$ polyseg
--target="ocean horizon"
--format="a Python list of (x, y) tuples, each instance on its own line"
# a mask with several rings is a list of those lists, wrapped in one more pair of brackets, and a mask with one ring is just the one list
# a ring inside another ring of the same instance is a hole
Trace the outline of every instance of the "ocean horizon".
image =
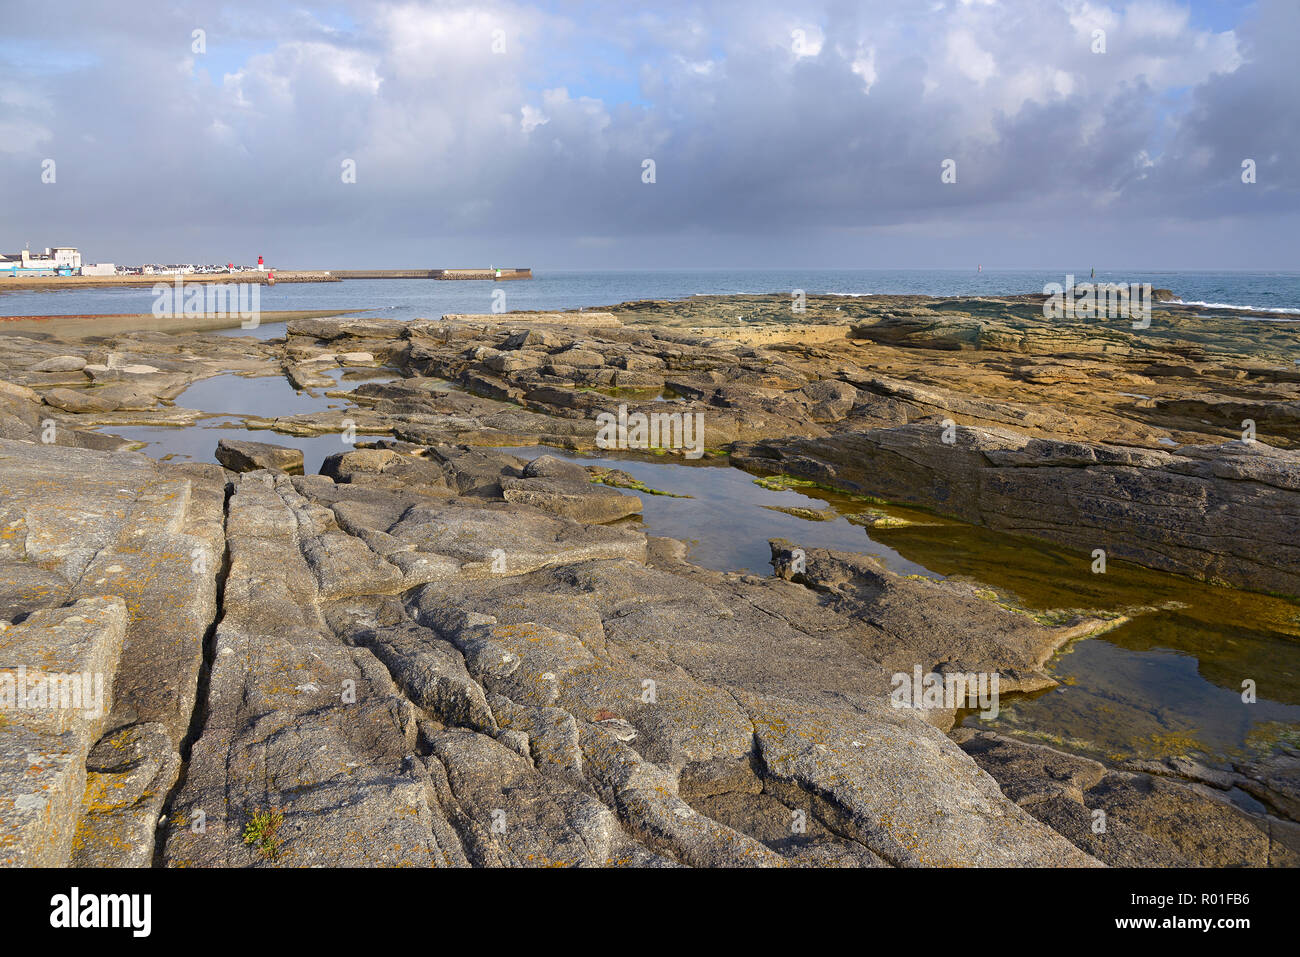
[[(405, 320), (461, 313), (491, 313), (504, 292), (505, 311), (589, 309), (642, 299), (684, 299), (692, 296), (791, 293), (861, 296), (879, 295), (980, 296), (1042, 293), (1048, 283), (1063, 283), (1071, 274), (1076, 282), (1143, 283), (1170, 290), (1185, 303), (1216, 308), (1239, 308), (1300, 316), (1300, 272), (1266, 271), (1143, 271), (1097, 270), (1094, 278), (1090, 266), (1070, 270), (814, 269), (534, 270), (534, 279), (509, 282), (410, 280), (347, 280), (329, 283), (285, 283), (260, 288), (262, 311), (337, 309), (344, 311), (367, 309), (384, 318)], [(152, 286), (139, 287), (20, 291), (0, 295), (0, 316), (150, 313), (154, 300)]]

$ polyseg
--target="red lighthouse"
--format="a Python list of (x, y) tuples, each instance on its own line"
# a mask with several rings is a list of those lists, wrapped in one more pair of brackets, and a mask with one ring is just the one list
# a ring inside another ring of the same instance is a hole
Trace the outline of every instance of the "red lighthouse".
[(258, 258), (257, 265), (258, 269), (261, 270), (264, 268), (264, 262), (263, 258), (260, 254)]

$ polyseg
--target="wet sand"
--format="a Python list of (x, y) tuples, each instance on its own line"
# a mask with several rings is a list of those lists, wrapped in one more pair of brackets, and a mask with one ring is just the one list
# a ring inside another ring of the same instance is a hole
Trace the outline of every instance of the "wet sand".
[[(79, 315), (0, 317), (0, 335), (41, 335), (63, 339), (77, 339), (95, 336), (109, 336), (139, 332), (158, 332), (171, 333), (204, 332), (242, 328), (245, 321), (237, 316), (181, 316), (165, 319), (147, 313), (141, 314)], [(264, 325), (279, 324), (299, 319), (330, 317), (342, 315), (359, 315), (367, 310), (344, 313), (334, 310), (283, 310), (261, 312), (256, 328)]]

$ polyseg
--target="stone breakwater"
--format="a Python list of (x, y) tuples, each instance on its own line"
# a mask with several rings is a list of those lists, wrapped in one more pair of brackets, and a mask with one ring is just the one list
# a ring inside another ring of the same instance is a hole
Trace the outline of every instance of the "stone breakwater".
[[(1032, 617), (992, 599), (977, 584), (899, 576), (866, 556), (772, 541), (773, 576), (715, 572), (688, 562), (684, 545), (622, 522), (642, 508), (629, 477), (546, 456), (527, 462), (489, 446), (595, 447), (599, 411), (673, 406), (704, 415), (707, 448), (852, 488), (886, 480), (900, 499), (941, 486), (978, 521), (1005, 514), (1039, 515), (1016, 530), (1048, 536), (1067, 526), (1040, 472), (1075, 474), (1086, 526), (1209, 577), (1233, 569), (1265, 588), (1290, 560), (1233, 550), (1228, 530), (1249, 530), (1254, 513), (1295, 514), (1295, 490), (1282, 481), (1291, 453), (1257, 444), (1246, 451), (1168, 408), (1073, 397), (1100, 374), (1094, 359), (1010, 362), (1004, 352), (869, 344), (846, 316), (842, 336), (802, 346), (774, 305), (760, 347), (700, 330), (673, 305), (617, 307), (594, 322), (548, 314), (401, 324), (316, 318), (289, 323), (281, 340), (140, 332), (80, 343), (6, 336), (0, 379), (0, 672), (21, 666), (106, 675), (107, 713), (0, 711), (0, 861), (7, 864), (832, 866), (1178, 864), (1263, 866), (1300, 864), (1296, 768), (1285, 759), (1224, 772), (1122, 769), (994, 734), (954, 729), (955, 712), (890, 707), (891, 675), (913, 671), (997, 675), (1004, 692), (1051, 686), (1043, 664), (1063, 643), (1114, 623), (1079, 613)], [(343, 445), (316, 475), (288, 475), (290, 456), (251, 443), (227, 444), (222, 465), (157, 463), (110, 434), (116, 424), (186, 425), (200, 413), (171, 404), (191, 381), (231, 370), (328, 390), (345, 405), (322, 412), (243, 419), (275, 436), (357, 432), (369, 447)], [(1279, 401), (1251, 379), (1285, 371), (1265, 358), (1230, 387), (1237, 404)], [(338, 394), (328, 369), (391, 368), (399, 377)], [(1136, 345), (1105, 367), (1124, 378), (1161, 364)], [(1157, 539), (1146, 525), (1217, 521), (1204, 535)], [(1104, 484), (1128, 485), (1124, 507), (1104, 512)], [(1195, 450), (1161, 451), (1160, 437), (1202, 437)], [(1241, 787), (1264, 808), (1250, 813), (1224, 799)], [(943, 443), (944, 418), (958, 419), (956, 444)], [(1229, 360), (1181, 356), (1199, 371)], [(772, 299), (738, 304), (758, 316)]]
[(447, 280), (492, 280), (499, 281), (532, 279), (531, 267), (512, 268), (408, 269), (355, 269), (331, 270), (329, 274), (339, 279), (424, 279)]

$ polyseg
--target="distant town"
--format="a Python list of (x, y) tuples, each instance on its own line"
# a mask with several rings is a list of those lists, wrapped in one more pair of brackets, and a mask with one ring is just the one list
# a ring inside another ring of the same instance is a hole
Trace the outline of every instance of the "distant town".
[(206, 275), (272, 271), (264, 263), (263, 257), (259, 256), (256, 265), (218, 264), (166, 264), (116, 265), (112, 263), (84, 263), (77, 247), (55, 246), (36, 252), (26, 249), (16, 253), (0, 254), (0, 277), (30, 276), (35, 277), (78, 276), (85, 277)]
[(239, 275), (247, 277), (239, 281), (272, 284), (278, 282), (335, 282), (347, 279), (420, 279), (502, 281), (532, 279), (531, 267), (412, 268), (360, 269), (351, 268), (327, 270), (311, 269), (281, 270), (266, 264), (261, 255), (253, 265), (176, 263), (166, 264), (117, 265), (113, 263), (85, 263), (77, 247), (55, 246), (36, 253), (27, 248), (17, 253), (0, 254), (0, 281), (22, 279), (55, 279), (51, 282), (26, 284), (5, 282), (6, 291), (22, 288), (56, 288), (60, 279), (78, 279), (77, 286), (107, 286), (148, 284), (146, 277), (206, 277), (201, 281), (222, 282), (216, 276)]

